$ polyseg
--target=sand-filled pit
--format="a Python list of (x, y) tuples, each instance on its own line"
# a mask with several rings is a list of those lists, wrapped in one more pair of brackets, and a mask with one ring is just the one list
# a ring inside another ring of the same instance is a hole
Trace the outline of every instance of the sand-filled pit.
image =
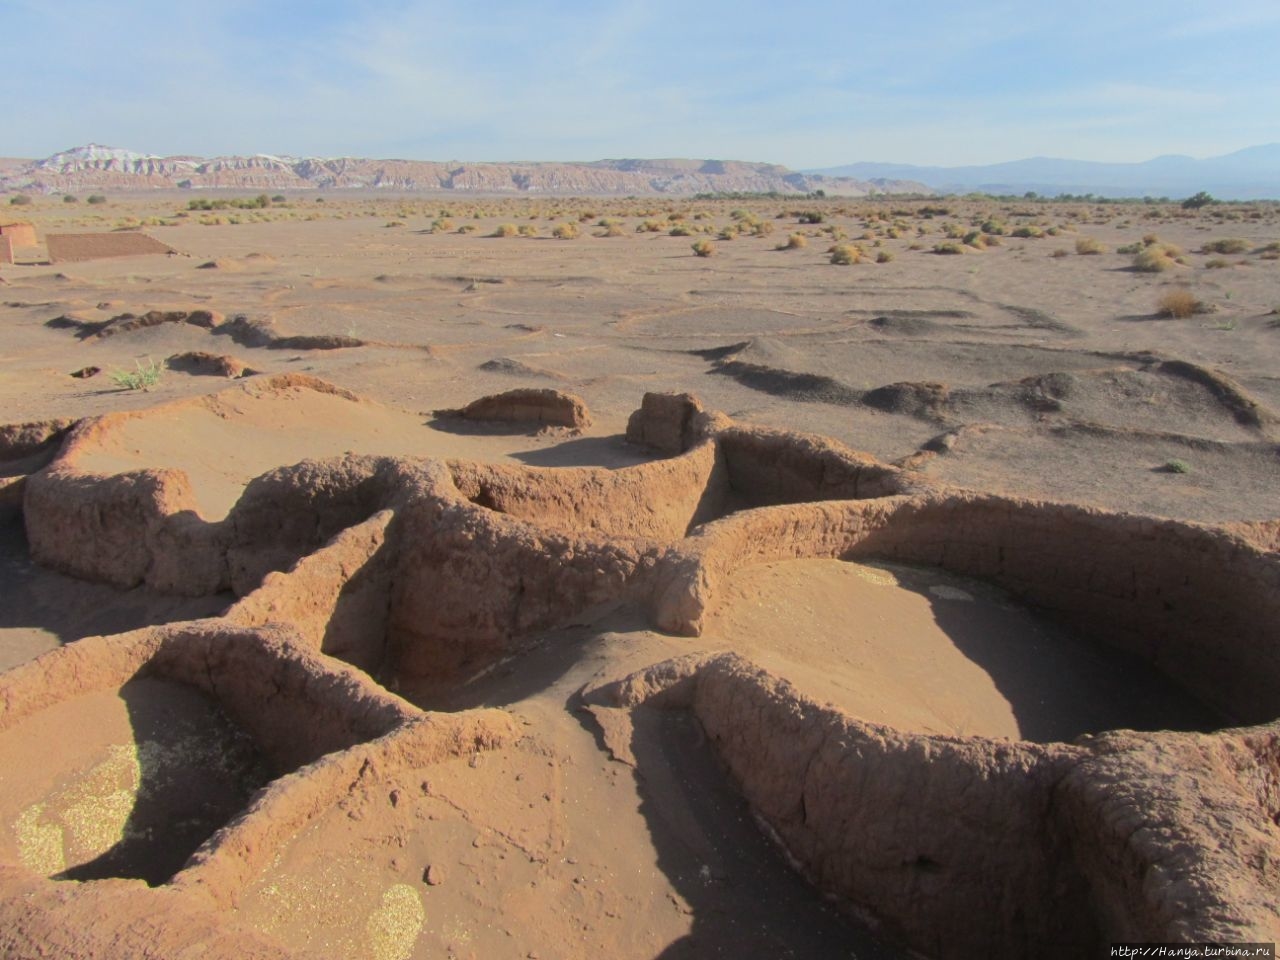
[[(520, 430), (443, 430), (431, 425), (429, 417), (365, 401), (344, 391), (321, 388), (310, 378), (284, 378), (118, 419), (104, 425), (79, 456), (76, 465), (85, 472), (111, 475), (146, 469), (179, 468), (187, 474), (202, 516), (207, 520), (223, 519), (252, 479), (274, 468), (311, 459), (360, 454), (409, 457), (462, 455), (492, 459), (515, 459), (526, 451), (545, 451), (555, 446), (556, 436), (535, 437), (539, 425)], [(596, 455), (608, 458), (610, 454), (602, 446)]]
[(1069, 741), (1082, 734), (1111, 729), (1210, 729), (1223, 720), (1136, 657), (1094, 642), (1022, 604), (1000, 588), (933, 568), (804, 559), (746, 567), (734, 573), (724, 586), (724, 602), (703, 635), (718, 640), (818, 700), (825, 700), (860, 720), (918, 733), (1040, 741)]
[(138, 878), (155, 887), (173, 875), (202, 842), (244, 807), (250, 795), (270, 778), (268, 767), (249, 736), (227, 718), (215, 702), (194, 688), (162, 679), (137, 679), (118, 689), (77, 696), (40, 712), (0, 734), (0, 816), (7, 827), (0, 835), (4, 855), (40, 875), (68, 879)]

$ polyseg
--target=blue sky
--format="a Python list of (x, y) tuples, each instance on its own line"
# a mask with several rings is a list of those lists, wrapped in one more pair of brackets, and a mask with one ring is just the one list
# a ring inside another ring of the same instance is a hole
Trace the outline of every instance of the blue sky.
[(805, 169), (868, 160), (947, 165), (994, 162), (1040, 155), (1133, 162), (1168, 152), (1210, 156), (1280, 139), (1280, 4), (1273, 0), (1035, 3), (1020, 2), (806, 3), (544, 0), (446, 3), (424, 0), (202, 3), (0, 0), (7, 91), (0, 95), (0, 156), (40, 157), (90, 141), (165, 155), (255, 153), (487, 160), (682, 156), (763, 160)]

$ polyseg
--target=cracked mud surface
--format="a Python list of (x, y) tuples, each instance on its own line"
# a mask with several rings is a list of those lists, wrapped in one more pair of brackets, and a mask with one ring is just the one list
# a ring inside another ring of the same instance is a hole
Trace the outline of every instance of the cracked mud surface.
[[(1099, 334), (1084, 303), (1021, 305), (1016, 289), (956, 291), (943, 276), (874, 281), (855, 298), (771, 273), (767, 293), (757, 277), (698, 273), (694, 292), (636, 295), (645, 261), (617, 285), (566, 270), (549, 243), (502, 284), (389, 271), (372, 280), (263, 287), (283, 330), (336, 337), (353, 315), (378, 324), (434, 290), (447, 303), (429, 350), (378, 352), (413, 338), (379, 328), (358, 348), (304, 351), (310, 375), (267, 343), (242, 350), (261, 375), (210, 394), (172, 383), (151, 396), (81, 397), (61, 421), (39, 406), (4, 432), (5, 666), (0, 683), (0, 944), (8, 956), (476, 957), (933, 956), (1081, 956), (1112, 940), (1275, 940), (1280, 862), (1280, 584), (1268, 378), (1241, 354), (1229, 377), (1201, 343), (1190, 366)], [(581, 431), (541, 427), (530, 397), (476, 407), (529, 424), (461, 422), (412, 409), (468, 406), (488, 384), (509, 388), (514, 374), (585, 397), (592, 421)], [(190, 351), (215, 329), (184, 321), (139, 327), (66, 349), (112, 349), (133, 337)], [(733, 419), (686, 395), (649, 395), (627, 423), (641, 386), (686, 386), (692, 376)], [(283, 268), (257, 258), (224, 283), (246, 291)], [(1196, 459), (1186, 477), (1151, 472), (1172, 451)], [(97, 274), (56, 284), (118, 284)]]

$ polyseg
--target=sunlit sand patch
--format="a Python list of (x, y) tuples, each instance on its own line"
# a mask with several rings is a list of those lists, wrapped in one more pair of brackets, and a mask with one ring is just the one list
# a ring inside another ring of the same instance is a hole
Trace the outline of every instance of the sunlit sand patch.
[(328, 955), (363, 960), (406, 960), (411, 956), (427, 916), (419, 892), (403, 882), (380, 890), (375, 869), (365, 862), (351, 858), (339, 858), (304, 873), (282, 873), (257, 890), (257, 925), (267, 932), (323, 951)]
[[(204, 696), (179, 684), (150, 680), (132, 682), (122, 691), (103, 691), (70, 699), (34, 715), (0, 736), (0, 811), (10, 826), (0, 845), (14, 850), (17, 860), (35, 873), (81, 880), (123, 875), (162, 883), (197, 845), (242, 805), (267, 774), (250, 742)], [(56, 766), (40, 749), (41, 733), (69, 745)], [(69, 730), (80, 730), (71, 740)]]
[(857, 718), (919, 733), (1039, 740), (1069, 740), (1077, 735), (1118, 726), (1200, 728), (1198, 708), (1179, 689), (1129, 657), (1075, 635), (991, 585), (930, 568), (811, 559), (752, 565), (732, 573), (725, 588), (726, 604), (714, 614), (707, 634), (796, 685), (803, 693), (831, 703)]

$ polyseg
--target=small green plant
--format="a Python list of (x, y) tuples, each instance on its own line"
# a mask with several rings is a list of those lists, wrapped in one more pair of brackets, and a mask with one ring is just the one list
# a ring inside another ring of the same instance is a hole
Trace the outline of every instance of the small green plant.
[(63, 196), (63, 203), (74, 203), (78, 202), (78, 198), (71, 194), (67, 194)]
[(131, 371), (123, 370), (117, 370), (111, 374), (112, 381), (122, 389), (131, 390), (149, 391), (159, 383), (164, 369), (148, 357), (147, 365), (143, 365), (141, 361), (135, 361), (135, 370)]
[(692, 249), (696, 256), (701, 257), (710, 257), (714, 255), (716, 251), (714, 244), (709, 239), (700, 239), (691, 245)]
[(1180, 459), (1172, 459), (1165, 462), (1160, 469), (1162, 472), (1181, 475), (1190, 473), (1191, 469), (1188, 463)]
[(104, 195), (97, 194), (93, 194), (87, 197), (86, 202), (91, 205), (97, 205), (105, 203), (107, 199)]

